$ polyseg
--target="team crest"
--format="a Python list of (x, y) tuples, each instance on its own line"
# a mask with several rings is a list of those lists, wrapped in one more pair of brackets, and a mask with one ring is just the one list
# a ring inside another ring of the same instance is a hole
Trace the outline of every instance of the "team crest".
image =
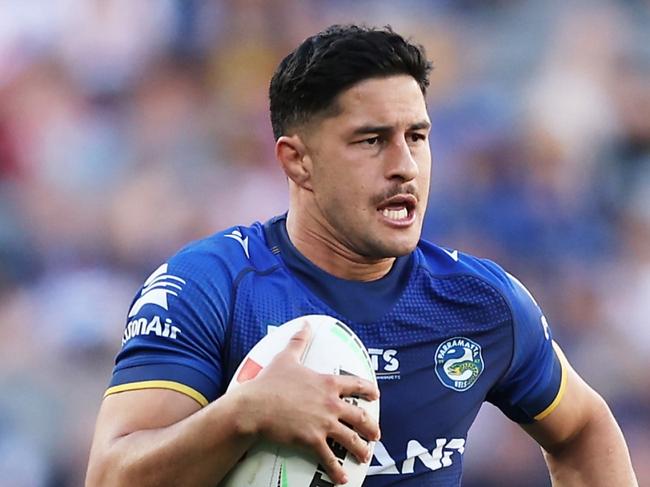
[(435, 368), (436, 374), (444, 386), (461, 392), (470, 388), (477, 380), (481, 374), (484, 368), (484, 364), (481, 353), (481, 347), (475, 342), (469, 339), (462, 337), (455, 337), (442, 342), (437, 349), (435, 356)]

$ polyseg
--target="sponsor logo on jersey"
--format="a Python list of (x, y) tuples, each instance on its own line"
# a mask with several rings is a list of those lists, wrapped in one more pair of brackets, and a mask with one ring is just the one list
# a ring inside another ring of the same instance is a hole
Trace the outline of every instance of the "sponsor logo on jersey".
[(456, 250), (450, 251), (446, 249), (441, 247), (441, 251), (442, 249), (450, 258), (456, 262), (458, 262), (459, 258), (458, 254), (458, 250)]
[(250, 259), (248, 244), (248, 237), (243, 237), (243, 236), (240, 230), (233, 230), (230, 234), (226, 234), (225, 237), (230, 238), (238, 242), (244, 250), (246, 257)]
[(400, 364), (397, 356), (399, 352), (395, 349), (368, 348), (368, 352), (370, 356), (373, 369), (378, 380), (400, 380), (400, 372), (399, 368)]
[(145, 282), (139, 298), (135, 301), (128, 314), (128, 318), (135, 317), (145, 305), (154, 305), (162, 308), (168, 311), (168, 295), (177, 296), (186, 282), (186, 281), (174, 275), (168, 274), (168, 264), (165, 263), (152, 273)]
[(462, 392), (472, 387), (481, 374), (484, 368), (484, 363), (482, 358), (480, 345), (472, 340), (462, 337), (456, 337), (447, 340), (440, 344), (435, 354), (435, 371), (437, 376), (444, 386), (454, 390)]
[(149, 321), (145, 318), (134, 319), (128, 322), (125, 329), (122, 340), (122, 345), (136, 336), (145, 335), (154, 335), (160, 337), (168, 338), (175, 340), (181, 332), (180, 328), (174, 325), (173, 324), (171, 319), (167, 318), (163, 320), (158, 316), (155, 316)]
[(435, 440), (435, 447), (430, 451), (418, 441), (414, 439), (408, 441), (405, 450), (405, 460), (400, 464), (397, 463), (381, 441), (377, 441), (374, 448), (373, 459), (369, 468), (367, 475), (387, 475), (412, 474), (415, 470), (416, 461), (420, 462), (428, 469), (434, 471), (453, 465), (454, 452), (458, 456), (463, 454), (465, 449), (465, 438), (439, 438)]

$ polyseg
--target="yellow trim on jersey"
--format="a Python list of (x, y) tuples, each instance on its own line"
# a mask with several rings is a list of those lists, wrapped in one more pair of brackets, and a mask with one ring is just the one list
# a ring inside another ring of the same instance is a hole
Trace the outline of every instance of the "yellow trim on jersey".
[(568, 362), (561, 349), (555, 341), (552, 341), (553, 348), (559, 360), (561, 367), (561, 382), (560, 387), (556, 396), (552, 403), (540, 413), (534, 417), (534, 421), (540, 421), (549, 415), (559, 404), (564, 395), (567, 382), (567, 378)]
[(111, 387), (105, 392), (104, 397), (117, 393), (127, 391), (149, 389), (165, 389), (177, 391), (188, 396), (198, 402), (203, 408), (208, 404), (208, 400), (201, 393), (186, 385), (177, 382), (162, 380), (147, 380), (149, 381), (132, 382)]

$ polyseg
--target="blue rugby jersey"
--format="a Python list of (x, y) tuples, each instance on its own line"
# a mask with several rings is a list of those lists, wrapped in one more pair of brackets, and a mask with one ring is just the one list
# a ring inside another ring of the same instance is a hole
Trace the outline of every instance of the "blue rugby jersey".
[(381, 442), (377, 443), (365, 486), (459, 486), (467, 432), (484, 400), (495, 404), (512, 420), (525, 423), (541, 419), (551, 412), (561, 399), (567, 371), (554, 347), (546, 319), (528, 291), (515, 279), (492, 262), (420, 241), (414, 253), (397, 259), (389, 274), (374, 282), (345, 281), (326, 273), (302, 256), (289, 240), (283, 215), (263, 224), (232, 228), (187, 246), (151, 274), (132, 302), (110, 386), (105, 394), (144, 388), (168, 388), (184, 393), (204, 406), (224, 393), (237, 367), (248, 351), (273, 327), (305, 314), (327, 314), (342, 320), (357, 333), (370, 352), (381, 390)]

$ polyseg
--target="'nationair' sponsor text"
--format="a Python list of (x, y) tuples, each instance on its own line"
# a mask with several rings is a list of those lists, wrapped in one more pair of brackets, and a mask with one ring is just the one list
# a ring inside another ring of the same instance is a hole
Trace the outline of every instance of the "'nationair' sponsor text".
[(136, 319), (129, 321), (125, 329), (122, 340), (122, 345), (135, 336), (155, 334), (156, 336), (174, 339), (182, 332), (179, 327), (173, 325), (171, 319), (166, 318), (163, 322), (159, 316), (155, 316), (149, 321), (145, 318)]

